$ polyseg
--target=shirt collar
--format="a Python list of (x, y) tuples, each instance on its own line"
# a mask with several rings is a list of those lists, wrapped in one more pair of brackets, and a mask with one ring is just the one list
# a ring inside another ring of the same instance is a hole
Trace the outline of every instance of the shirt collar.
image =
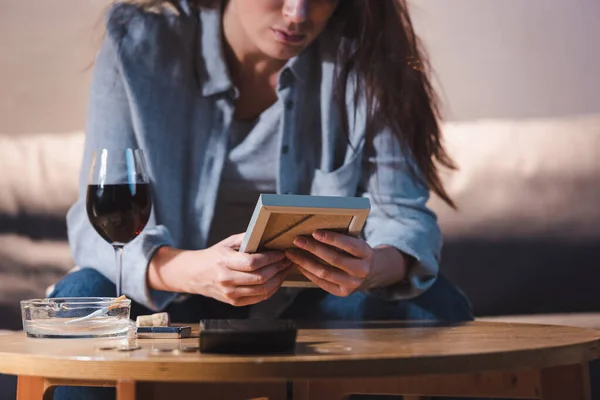
[(306, 49), (298, 55), (292, 58), (288, 61), (283, 69), (288, 68), (291, 70), (295, 78), (299, 80), (301, 83), (305, 83), (307, 79), (310, 65), (310, 56), (312, 45), (307, 49)]
[[(229, 74), (228, 68), (225, 58), (222, 42), (222, 6), (215, 6), (213, 7), (202, 7), (199, 15), (201, 31), (197, 33), (200, 35), (199, 41), (200, 47), (199, 55), (202, 59), (198, 61), (200, 71), (202, 95), (208, 96), (229, 91), (235, 87)], [(303, 83), (307, 80), (310, 64), (310, 48), (305, 50), (300, 54), (292, 58), (287, 62), (282, 70), (289, 69), (292, 71), (294, 77)]]

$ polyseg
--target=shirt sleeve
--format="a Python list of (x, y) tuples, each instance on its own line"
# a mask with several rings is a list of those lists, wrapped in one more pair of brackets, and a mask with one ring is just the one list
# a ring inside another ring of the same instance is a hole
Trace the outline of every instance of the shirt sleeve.
[(359, 187), (360, 194), (371, 200), (371, 211), (364, 230), (365, 239), (373, 248), (384, 245), (392, 246), (413, 259), (407, 271), (407, 280), (388, 287), (370, 290), (369, 293), (389, 300), (397, 300), (413, 298), (427, 290), (437, 278), (442, 240), (436, 216), (426, 205), (429, 198), (429, 190), (423, 182), (411, 158), (406, 155), (399, 140), (388, 130), (384, 130), (375, 136), (372, 145), (365, 148), (367, 164), (363, 171)]
[[(72, 255), (77, 266), (95, 269), (115, 283), (116, 277), (116, 269), (114, 252), (111, 245), (104, 241), (94, 229), (88, 219), (86, 209), (86, 195), (89, 170), (94, 149), (113, 149), (138, 148), (137, 142), (131, 116), (129, 103), (118, 54), (118, 42), (107, 33), (96, 60), (92, 83), (88, 114), (84, 152), (79, 181), (79, 197), (67, 214), (68, 237)], [(164, 308), (175, 298), (176, 294), (152, 290), (148, 288), (147, 279), (148, 263), (159, 247), (173, 244), (167, 227), (157, 224), (153, 212), (150, 220), (141, 234), (124, 248), (122, 285), (123, 292), (135, 301), (152, 310), (159, 310)]]

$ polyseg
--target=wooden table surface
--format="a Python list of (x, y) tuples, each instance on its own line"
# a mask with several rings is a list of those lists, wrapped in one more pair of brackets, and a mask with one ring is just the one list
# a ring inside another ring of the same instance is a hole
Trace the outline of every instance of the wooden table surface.
[(192, 353), (158, 353), (152, 349), (160, 348), (197, 345), (197, 338), (181, 340), (136, 340), (142, 349), (131, 352), (106, 351), (98, 348), (117, 344), (120, 340), (70, 339), (33, 339), (17, 334), (0, 337), (0, 373), (67, 379), (90, 379), (171, 382), (201, 382), (258, 381), (347, 377), (374, 377), (423, 374), (466, 373), (485, 371), (551, 367), (582, 363), (600, 356), (600, 332), (571, 327), (475, 322), (456, 324), (438, 323), (377, 322), (373, 323), (328, 323), (316, 329), (300, 329), (295, 354), (270, 356), (233, 356)]

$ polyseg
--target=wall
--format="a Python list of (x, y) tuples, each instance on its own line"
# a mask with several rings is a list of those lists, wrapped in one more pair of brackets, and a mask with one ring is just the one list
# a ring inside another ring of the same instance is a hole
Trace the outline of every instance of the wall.
[[(414, 0), (414, 15), (416, 23), (430, 50), (447, 102), (447, 116), (453, 120), (467, 120), (483, 118), (517, 118), (557, 116), (600, 112), (600, 0)], [(0, 0), (0, 133), (61, 132), (80, 130), (84, 125), (90, 64), (98, 44), (98, 23), (107, 0)]]
[(414, 0), (413, 14), (419, 31), (427, 43), (447, 100), (449, 119), (466, 120), (485, 118), (514, 118), (553, 117), (600, 112), (600, 0)]
[(89, 67), (93, 60), (95, 50), (99, 44), (101, 33), (101, 10), (106, 5), (106, 0), (0, 0), (0, 133), (65, 132), (82, 129), (84, 125), (90, 72)]

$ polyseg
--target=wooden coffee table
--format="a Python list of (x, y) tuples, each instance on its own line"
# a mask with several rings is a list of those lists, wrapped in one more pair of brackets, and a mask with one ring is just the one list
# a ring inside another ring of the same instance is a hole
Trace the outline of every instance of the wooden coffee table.
[(588, 362), (600, 357), (600, 332), (570, 327), (477, 322), (459, 324), (418, 322), (375, 322), (371, 323), (331, 323), (300, 330), (296, 354), (272, 356), (222, 356), (180, 352), (166, 353), (158, 349), (197, 345), (197, 339), (173, 340), (137, 340), (142, 349), (130, 352), (99, 349), (115, 345), (115, 340), (52, 340), (30, 339), (21, 334), (0, 337), (0, 373), (19, 375), (18, 400), (50, 399), (54, 387), (67, 385), (78, 386), (116, 386), (118, 400), (175, 398), (192, 393), (202, 393), (206, 399), (229, 399), (268, 398), (274, 400), (293, 399), (341, 399), (352, 393), (383, 394), (402, 394), (413, 400), (435, 395), (556, 400), (590, 400)]

